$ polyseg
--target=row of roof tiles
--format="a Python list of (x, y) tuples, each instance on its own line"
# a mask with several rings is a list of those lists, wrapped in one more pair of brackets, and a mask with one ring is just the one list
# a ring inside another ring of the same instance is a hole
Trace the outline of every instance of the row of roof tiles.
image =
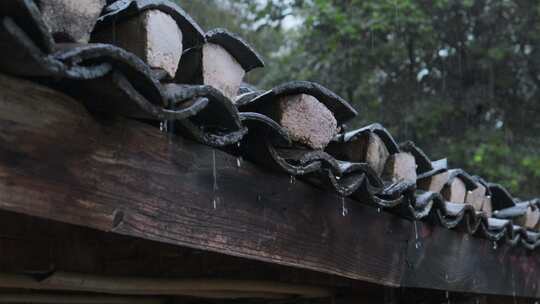
[[(228, 53), (245, 72), (264, 65), (262, 59), (245, 41), (223, 29), (217, 29), (205, 33), (190, 16), (174, 3), (161, 0), (129, 0), (109, 1), (90, 29), (94, 32), (110, 30), (129, 18), (134, 18), (150, 10), (161, 12), (171, 17), (182, 32), (182, 51), (174, 74), (170, 75), (111, 41), (107, 43), (86, 43), (60, 42), (47, 23), (39, 6), (31, 0), (5, 0), (0, 3), (0, 43), (3, 49), (0, 58), (0, 71), (23, 77), (28, 77), (56, 88), (80, 99), (93, 111), (101, 111), (159, 123), (165, 120), (170, 129), (179, 134), (290, 175), (297, 176), (319, 186), (414, 220), (424, 220), (514, 246), (520, 245), (532, 250), (540, 247), (540, 199), (524, 201), (515, 198), (502, 186), (487, 182), (477, 176), (472, 176), (459, 169), (449, 169), (446, 160), (433, 161), (411, 141), (399, 145), (387, 130), (378, 123), (346, 133), (341, 126), (359, 114), (351, 105), (330, 90), (316, 83), (299, 81), (286, 83), (267, 91), (260, 91), (248, 85), (238, 83), (233, 97), (218, 85), (206, 84), (203, 74), (212, 62), (203, 61), (204, 45), (216, 45)], [(331, 140), (323, 149), (314, 149), (292, 138), (291, 131), (282, 125), (275, 114), (276, 106), (285, 98), (301, 94), (313, 97), (332, 113), (338, 128)], [(218, 69), (216, 73), (228, 74)]]

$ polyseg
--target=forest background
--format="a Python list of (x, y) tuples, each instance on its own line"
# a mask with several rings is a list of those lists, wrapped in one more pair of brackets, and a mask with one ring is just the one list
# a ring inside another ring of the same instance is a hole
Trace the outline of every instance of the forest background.
[(540, 2), (533, 0), (269, 0), (176, 0), (205, 30), (222, 26), (241, 35), (261, 53), (266, 62), (266, 68), (253, 72), (247, 81), (263, 90), (290, 80), (309, 80), (318, 82), (331, 89), (352, 103), (359, 110), (360, 116), (350, 124), (351, 129), (380, 121), (399, 141), (413, 140), (434, 160), (447, 157), (451, 165), (505, 186), (517, 196), (526, 199), (540, 193)]

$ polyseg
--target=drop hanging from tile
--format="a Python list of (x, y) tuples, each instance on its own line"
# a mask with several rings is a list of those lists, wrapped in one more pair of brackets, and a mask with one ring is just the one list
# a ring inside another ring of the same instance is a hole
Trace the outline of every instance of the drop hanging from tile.
[(238, 152), (238, 156), (236, 158), (236, 162), (237, 168), (241, 168), (242, 166), (243, 159), (241, 155), (240, 154), (241, 143), (239, 141), (237, 144)]
[(167, 121), (161, 121), (160, 124), (160, 131), (164, 133), (166, 133), (168, 130), (168, 125)]
[(242, 166), (242, 156), (241, 158), (240, 156), (236, 158), (236, 162), (237, 168), (241, 168)]
[(343, 217), (345, 217), (347, 216), (349, 211), (346, 205), (346, 201), (344, 196), (343, 195), (339, 195), (339, 197), (341, 204), (341, 208), (342, 208), (341, 212)]
[(422, 246), (421, 241), (419, 235), (418, 227), (418, 223), (415, 219), (414, 223), (415, 239), (415, 248), (418, 249)]

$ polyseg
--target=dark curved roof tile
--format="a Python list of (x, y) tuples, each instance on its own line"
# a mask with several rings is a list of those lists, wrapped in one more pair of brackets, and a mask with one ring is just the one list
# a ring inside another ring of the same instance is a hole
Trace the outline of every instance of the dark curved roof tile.
[(356, 116), (358, 113), (348, 102), (333, 92), (319, 84), (313, 82), (303, 81), (292, 81), (278, 86), (249, 100), (245, 100), (240, 104), (238, 106), (241, 111), (252, 112), (259, 112), (265, 114), (270, 111), (273, 104), (278, 101), (281, 97), (290, 95), (305, 94), (313, 96), (327, 107), (334, 115), (339, 125), (343, 124)]
[(207, 42), (219, 45), (229, 52), (240, 64), (245, 71), (248, 72), (256, 68), (261, 68), (265, 66), (263, 59), (248, 43), (239, 36), (228, 31), (222, 28), (217, 28), (206, 32), (206, 38)]
[(201, 27), (181, 8), (173, 2), (166, 0), (119, 0), (108, 5), (104, 10), (105, 13), (99, 18), (96, 27), (98, 29), (117, 21), (139, 14), (144, 11), (152, 9), (159, 10), (170, 15), (177, 23), (183, 34), (183, 45), (185, 50), (197, 46), (202, 45), (205, 41), (205, 34)]
[(43, 52), (48, 53), (52, 51), (54, 46), (54, 40), (45, 23), (41, 17), (41, 13), (38, 7), (33, 0), (21, 0), (11, 1), (5, 0), (0, 2), (0, 17), (5, 16), (9, 16), (13, 21), (16, 24), (25, 32), (29, 39), (33, 41), (38, 48)]
[[(491, 194), (496, 218), (488, 218), (484, 213), (476, 211), (469, 205), (446, 202), (439, 193), (417, 191), (415, 183), (383, 181), (366, 163), (356, 163), (338, 159), (322, 151), (315, 151), (295, 148), (285, 131), (264, 113), (264, 107), (281, 96), (304, 93), (315, 96), (334, 113), (340, 124), (354, 117), (357, 113), (348, 103), (324, 87), (310, 82), (290, 82), (263, 93), (250, 89), (234, 103), (214, 88), (203, 86), (194, 86), (160, 83), (159, 78), (145, 63), (134, 55), (114, 46), (97, 44), (79, 45), (55, 44), (47, 31), (43, 31), (41, 18), (30, 0), (23, 0), (12, 6), (11, 2), (1, 3), (0, 8), (7, 8), (0, 12), (0, 44), (4, 44), (4, 56), (0, 60), (0, 70), (20, 76), (45, 77), (56, 87), (70, 94), (90, 94), (93, 101), (103, 99), (104, 110), (126, 116), (141, 116), (157, 120), (169, 120), (183, 134), (208, 145), (222, 147), (237, 144), (236, 153), (285, 173), (302, 177), (315, 184), (331, 189), (342, 196), (351, 196), (380, 209), (385, 209), (411, 219), (431, 221), (450, 229), (463, 229), (467, 232), (497, 242), (505, 242), (512, 246), (520, 245), (531, 250), (540, 247), (540, 234), (512, 224), (508, 219), (521, 215), (525, 206), (540, 208), (540, 200), (516, 201), (503, 186), (488, 183), (478, 177), (472, 177), (461, 170), (450, 170), (451, 178), (461, 177), (470, 191), (476, 183), (486, 186), (487, 196)], [(378, 123), (340, 135), (335, 139), (346, 144), (360, 134), (372, 132), (380, 136), (390, 153), (411, 152), (419, 164), (418, 173), (422, 175), (445, 171), (448, 167), (446, 160), (432, 162), (426, 154), (412, 143), (406, 143), (400, 148), (387, 130)], [(184, 14), (166, 0), (139, 0), (135, 1), (117, 1), (111, 4), (102, 22), (114, 15), (123, 16), (151, 8), (169, 10), (193, 28), (195, 43), (205, 41), (201, 29)], [(223, 31), (209, 32), (209, 41), (225, 38)], [(95, 98), (103, 91), (109, 92), (106, 98)], [(27, 24), (20, 23), (25, 18), (30, 18)]]
[(356, 130), (350, 131), (340, 135), (338, 138), (338, 140), (346, 143), (352, 141), (357, 137), (367, 132), (371, 132), (377, 134), (381, 139), (385, 145), (390, 154), (393, 154), (401, 152), (401, 150), (399, 146), (388, 130), (378, 123), (375, 123)]
[(478, 186), (475, 179), (470, 175), (468, 173), (461, 169), (452, 169), (448, 171), (449, 173), (449, 178), (446, 184), (446, 185), (450, 185), (453, 181), (456, 178), (460, 178), (464, 183), (466, 187), (466, 190), (469, 191), (475, 190)]
[(499, 184), (492, 183), (488, 183), (488, 187), (491, 193), (493, 210), (495, 211), (515, 206), (515, 201), (510, 193), (506, 188)]
[[(12, 17), (0, 17), (0, 45), (2, 48), (2, 56), (0, 56), (0, 67), (3, 71), (14, 75), (28, 77), (58, 77), (64, 74), (65, 66), (50, 56), (39, 47), (34, 38), (28, 35), (23, 28), (18, 25)], [(15, 1), (6, 1), (10, 3)], [(44, 33), (46, 36), (48, 33)]]

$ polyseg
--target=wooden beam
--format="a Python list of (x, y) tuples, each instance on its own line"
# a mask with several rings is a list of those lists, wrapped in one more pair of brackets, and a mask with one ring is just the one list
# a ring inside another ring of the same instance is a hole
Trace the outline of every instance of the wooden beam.
[(0, 287), (14, 289), (84, 292), (92, 294), (155, 296), (192, 296), (200, 298), (219, 299), (236, 299), (249, 298), (272, 299), (290, 299), (297, 297), (313, 299), (318, 298), (328, 298), (333, 295), (333, 291), (323, 287), (266, 281), (245, 281), (234, 279), (230, 280), (216, 279), (198, 279), (153, 278), (141, 276), (122, 277), (110, 276), (100, 276), (91, 274), (71, 273), (56, 271), (49, 275), (43, 280), (27, 274), (8, 274), (0, 273)]
[(423, 288), (438, 289), (444, 291), (506, 296), (540, 298), (540, 277), (538, 273), (540, 266), (540, 255), (529, 252), (523, 248), (513, 248), (503, 245), (494, 247), (492, 242), (455, 231), (435, 227), (418, 222), (419, 241), (422, 245), (416, 248), (414, 242), (410, 242), (407, 256), (408, 266), (403, 277), (403, 287), (412, 288)]
[[(272, 173), (247, 163), (238, 169), (235, 157), (178, 137), (168, 137), (155, 128), (139, 122), (120, 119), (99, 119), (88, 114), (81, 104), (57, 92), (26, 81), (0, 75), (0, 209), (144, 239), (287, 266), (291, 266), (387, 286), (429, 288), (461, 292), (540, 297), (540, 282), (536, 270), (540, 268), (540, 257), (525, 250), (501, 245), (498, 250), (493, 250), (490, 242), (437, 226), (417, 223), (421, 245), (416, 247), (414, 224), (409, 221), (350, 200), (344, 200), (350, 213), (342, 217), (341, 202), (333, 193), (322, 191), (301, 182), (291, 184), (287, 176)], [(14, 253), (22, 248), (32, 257), (33, 252), (51, 252), (35, 250), (52, 238), (39, 229), (31, 229), (40, 236), (32, 246), (22, 240), (3, 238), (0, 268), (23, 264), (49, 267), (48, 259), (21, 261)], [(96, 240), (59, 257), (84, 256), (83, 252), (102, 243)], [(0, 231), (24, 229), (24, 225), (0, 220)], [(100, 252), (111, 255), (110, 265), (123, 265), (107, 247)], [(148, 259), (147, 263), (159, 264), (158, 259)], [(64, 238), (64, 244), (79, 237)], [(213, 205), (214, 198), (219, 198), (219, 204)], [(168, 259), (162, 266), (172, 265)], [(143, 246), (153, 251), (154, 246)], [(214, 191), (214, 181), (219, 187)]]
[[(263, 170), (247, 163), (238, 169), (235, 157), (179, 137), (169, 138), (157, 129), (146, 124), (120, 119), (100, 121), (89, 115), (80, 103), (53, 91), (28, 82), (2, 76), (0, 82), (0, 205), (2, 209), (152, 240), (317, 271), (392, 286), (398, 285), (403, 264), (402, 255), (411, 223), (387, 213), (380, 214), (373, 208), (347, 200), (348, 216), (342, 217), (341, 202), (333, 193), (316, 189), (304, 183), (290, 184), (288, 177)], [(214, 197), (220, 202), (213, 206)], [(213, 191), (215, 182), (219, 189)]]
[(140, 276), (159, 278), (211, 278), (245, 280), (270, 281), (286, 283), (324, 286), (332, 288), (350, 288), (357, 285), (356, 281), (321, 273), (251, 260), (205, 251), (116, 234), (103, 232), (92, 229), (0, 210), (0, 246), (1, 250), (0, 261), (0, 273), (26, 273), (49, 274), (53, 271), (58, 271), (119, 277)]
[(10, 303), (8, 304), (22, 303), (26, 304), (31, 303), (35, 304), (40, 303), (49, 304), (51, 303), (60, 304), (64, 303), (69, 304), (100, 304), (104, 303), (113, 304), (162, 304), (167, 303), (165, 300), (157, 297), (148, 298), (120, 296), (70, 295), (62, 295), (56, 294), (56, 295), (44, 293), (43, 294), (37, 293), (28, 294), (14, 293), (6, 293), (0, 292), (0, 303)]

